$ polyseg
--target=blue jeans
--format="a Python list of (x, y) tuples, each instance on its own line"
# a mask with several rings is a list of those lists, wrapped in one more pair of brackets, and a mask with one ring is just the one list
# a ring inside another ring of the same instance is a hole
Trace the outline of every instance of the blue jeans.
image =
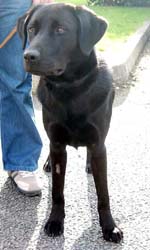
[[(37, 169), (37, 164), (41, 151), (42, 143), (34, 122), (34, 113), (31, 95), (31, 75), (25, 72), (23, 64), (23, 58), (22, 43), (17, 33), (11, 39), (0, 51), (0, 123), (1, 133), (2, 155), (4, 167), (5, 170), (10, 170), (33, 171)], [(31, 5), (31, 0), (6, 0), (8, 1), (0, 0), (0, 43), (2, 41), (16, 24), (17, 19), (26, 12)]]

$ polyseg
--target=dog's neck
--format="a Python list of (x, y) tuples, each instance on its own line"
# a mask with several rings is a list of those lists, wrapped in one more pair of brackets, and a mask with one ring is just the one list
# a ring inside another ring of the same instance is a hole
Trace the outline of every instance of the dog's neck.
[(93, 49), (89, 56), (85, 55), (78, 50), (76, 53), (76, 50), (73, 54), (72, 62), (68, 64), (67, 68), (64, 74), (64, 77), (69, 80), (70, 78), (70, 80), (74, 79), (79, 80), (85, 77), (92, 71), (94, 70), (97, 65), (97, 59), (95, 53), (95, 52)]

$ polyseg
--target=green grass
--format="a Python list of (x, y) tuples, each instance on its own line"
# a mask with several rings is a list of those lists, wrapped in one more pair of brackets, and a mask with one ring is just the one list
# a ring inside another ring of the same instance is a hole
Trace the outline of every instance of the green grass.
[[(115, 7), (109, 7), (95, 6), (91, 6), (93, 7), (89, 7), (98, 15), (103, 16), (107, 19), (109, 23), (109, 27), (106, 34), (102, 40), (97, 44), (97, 48), (101, 50), (111, 49), (116, 51), (120, 49), (122, 45), (127, 39), (130, 35), (134, 33), (138, 28), (144, 24), (144, 22), (150, 20), (150, 8), (143, 8)], [(64, 0), (63, 2), (67, 2), (76, 4), (77, 5), (87, 5), (87, 1), (85, 0), (67, 0), (69, 1)], [(62, 2), (61, 0), (57, 0), (57, 2)]]

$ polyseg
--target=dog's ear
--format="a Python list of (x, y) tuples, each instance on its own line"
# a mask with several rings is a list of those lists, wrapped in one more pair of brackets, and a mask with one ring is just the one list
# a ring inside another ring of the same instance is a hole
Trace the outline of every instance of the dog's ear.
[(22, 39), (23, 49), (24, 50), (26, 45), (27, 39), (27, 26), (34, 12), (42, 6), (40, 5), (38, 5), (32, 8), (24, 15), (18, 19), (17, 26), (17, 30), (21, 39)]
[(26, 23), (26, 20), (28, 16), (28, 11), (27, 13), (18, 19), (17, 26), (17, 30), (21, 39), (22, 39), (23, 49), (25, 48), (27, 39)]
[(96, 14), (87, 8), (82, 6), (83, 7), (78, 6), (77, 5), (76, 10), (77, 17), (79, 21), (79, 43), (81, 50), (84, 54), (89, 55), (92, 50), (94, 45), (101, 39), (105, 32), (107, 28), (108, 24), (106, 20), (102, 17), (100, 17), (96, 16)]

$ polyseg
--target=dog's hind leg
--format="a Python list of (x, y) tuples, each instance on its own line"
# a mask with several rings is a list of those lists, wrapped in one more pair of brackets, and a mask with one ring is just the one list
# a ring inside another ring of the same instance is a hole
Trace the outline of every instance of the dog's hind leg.
[(56, 237), (62, 234), (64, 230), (64, 225), (65, 211), (64, 207), (65, 203), (64, 196), (64, 187), (65, 175), (67, 156), (66, 147), (64, 146), (58, 146), (51, 145), (50, 149), (50, 153), (52, 170), (52, 208), (50, 216), (45, 226), (45, 232), (50, 236)]
[(112, 241), (116, 243), (120, 242), (123, 236), (123, 234), (119, 228), (116, 225), (111, 214), (110, 206), (109, 202), (109, 198), (107, 182), (107, 162), (106, 149), (104, 145), (100, 145), (102, 146), (97, 146), (93, 149), (91, 151), (91, 163), (92, 171), (94, 178), (96, 188), (98, 199), (98, 209), (100, 221), (100, 226), (101, 224), (104, 239), (108, 241)]
[(87, 147), (87, 152), (86, 165), (86, 171), (89, 175), (90, 174), (92, 173), (91, 162), (91, 154), (89, 150), (88, 149)]
[(49, 154), (45, 163), (44, 162), (43, 170), (46, 172), (51, 172), (51, 159)]

